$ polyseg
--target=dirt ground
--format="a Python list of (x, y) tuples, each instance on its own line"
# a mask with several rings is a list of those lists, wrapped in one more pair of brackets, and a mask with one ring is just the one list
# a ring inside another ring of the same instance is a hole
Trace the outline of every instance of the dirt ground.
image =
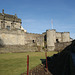
[[(44, 65), (40, 65), (36, 66), (36, 67), (29, 71), (29, 75), (52, 75), (45, 67)], [(26, 73), (22, 73), (24, 74), (20, 74), (22, 75), (26, 75)]]

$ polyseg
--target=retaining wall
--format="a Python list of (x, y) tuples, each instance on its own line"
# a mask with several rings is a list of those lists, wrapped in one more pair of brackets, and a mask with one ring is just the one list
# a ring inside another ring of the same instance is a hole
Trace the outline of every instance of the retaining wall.
[(61, 51), (62, 50), (66, 47), (72, 43), (73, 42), (65, 42), (61, 43), (55, 43), (55, 51)]

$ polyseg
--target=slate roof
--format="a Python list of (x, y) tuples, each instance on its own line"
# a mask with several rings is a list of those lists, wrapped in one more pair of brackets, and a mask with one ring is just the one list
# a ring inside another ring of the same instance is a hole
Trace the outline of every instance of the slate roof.
[(6, 13), (2, 14), (4, 13), (0, 13), (0, 19), (3, 20), (3, 19), (11, 21), (20, 22), (21, 22), (21, 19), (19, 18), (15, 15), (5, 14)]

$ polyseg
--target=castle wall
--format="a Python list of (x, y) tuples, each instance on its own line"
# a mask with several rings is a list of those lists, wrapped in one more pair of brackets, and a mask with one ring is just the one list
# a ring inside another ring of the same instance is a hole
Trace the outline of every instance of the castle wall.
[(56, 32), (56, 39), (58, 39), (58, 42), (62, 42), (62, 37), (60, 32)]
[(15, 23), (14, 28), (20, 29), (21, 26), (20, 23)]
[(45, 36), (41, 35), (37, 37), (36, 38), (37, 46), (41, 46), (44, 47), (44, 37)]
[(38, 46), (44, 46), (44, 36), (41, 34), (36, 34), (30, 33), (26, 33), (25, 36), (25, 44), (33, 44), (34, 43)]
[(59, 43), (55, 43), (55, 51), (61, 51), (72, 43), (73, 42), (63, 42)]
[[(18, 30), (14, 30), (0, 29), (0, 47), (2, 46), (2, 48), (1, 48), (0, 49), (3, 49), (0, 51), (3, 52), (4, 51), (5, 52), (19, 52), (34, 51), (42, 51), (42, 47), (44, 47), (44, 36), (46, 35), (47, 49), (48, 51), (52, 51), (61, 49), (61, 50), (66, 47), (69, 43), (61, 42), (62, 39), (63, 42), (64, 39), (63, 38), (66, 36), (64, 35), (67, 35), (66, 39), (65, 40), (66, 41), (69, 36), (69, 32), (68, 35), (66, 33), (64, 34), (63, 32), (63, 36), (61, 33), (56, 33), (56, 31), (54, 30), (48, 30), (47, 29), (46, 34), (38, 34), (28, 33), (24, 33), (24, 31)], [(59, 43), (55, 43), (56, 41), (56, 39), (60, 39), (59, 41), (60, 41)], [(5, 50), (6, 47), (7, 51), (5, 51)], [(62, 38), (60, 37), (64, 37)], [(24, 50), (21, 50), (22, 49)]]
[[(21, 23), (17, 22), (7, 21), (5, 19), (4, 23), (5, 21), (5, 27), (7, 30), (7, 26), (10, 26), (10, 30), (13, 29), (17, 28), (15, 29), (21, 29)], [(3, 20), (0, 20), (0, 29), (2, 29), (1, 26), (2, 25), (1, 22)], [(12, 25), (12, 23), (13, 23), (13, 24)]]
[(69, 32), (65, 32), (61, 34), (62, 38), (62, 42), (70, 42), (70, 36)]
[(18, 35), (18, 31), (10, 32), (12, 31), (8, 32), (10, 31), (3, 32), (0, 30), (1, 31), (0, 34), (0, 45), (25, 45), (25, 40), (24, 42), (25, 38), (23, 33), (19, 34)]
[(10, 52), (14, 53), (18, 52), (16, 53), (21, 52), (19, 53), (24, 52), (30, 52), (28, 51), (33, 52), (37, 52), (38, 50), (39, 49), (35, 46), (31, 46), (23, 45), (7, 45), (3, 46), (0, 46), (0, 53), (12, 53)]
[[(3, 9), (2, 13), (0, 13), (0, 47), (1, 45), (8, 46), (6, 48), (10, 46), (11, 49), (13, 45), (14, 49), (18, 48), (18, 50), (20, 46), (22, 48), (23, 46), (23, 49), (26, 49), (30, 51), (34, 50), (35, 51), (40, 51), (40, 48), (45, 47), (47, 47), (48, 51), (53, 51), (56, 47), (60, 46), (61, 48), (62, 44), (61, 43), (66, 42), (70, 42), (71, 38), (70, 40), (70, 36), (69, 32), (65, 32), (63, 33), (59, 32), (55, 32), (57, 31), (53, 29), (51, 31), (50, 29), (45, 32), (46, 33), (40, 34), (26, 33), (24, 31), (21, 26), (21, 19), (20, 19), (15, 15), (17, 14), (13, 15), (5, 14)], [(60, 43), (61, 45), (58, 44)], [(56, 45), (57, 43), (58, 45)], [(33, 48), (34, 47), (36, 48)]]

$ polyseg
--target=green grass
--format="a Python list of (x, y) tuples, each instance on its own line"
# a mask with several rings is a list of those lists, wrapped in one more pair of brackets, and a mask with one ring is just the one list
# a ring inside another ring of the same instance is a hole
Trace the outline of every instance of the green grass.
[[(4, 54), (0, 54), (0, 75), (21, 75), (21, 73), (26, 72), (27, 66), (26, 61), (27, 63), (27, 56), (28, 54), (30, 58), (29, 61), (30, 61), (29, 65), (29, 69), (31, 69), (38, 65), (38, 64), (42, 64), (41, 63), (40, 59), (45, 59), (45, 53), (43, 52), (29, 52), (27, 53), (12, 53)], [(48, 52), (48, 56), (52, 56), (54, 54), (58, 52)]]

